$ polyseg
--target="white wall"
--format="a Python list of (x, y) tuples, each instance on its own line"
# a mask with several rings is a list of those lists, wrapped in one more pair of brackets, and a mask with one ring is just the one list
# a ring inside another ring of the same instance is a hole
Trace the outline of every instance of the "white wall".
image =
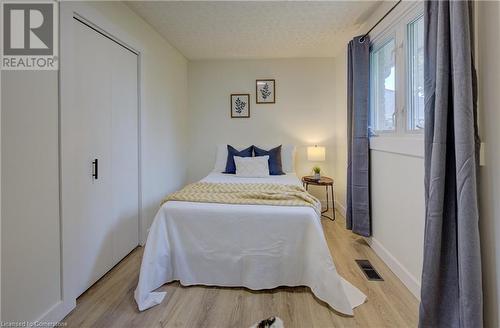
[(346, 173), (347, 169), (347, 47), (342, 52), (335, 57), (335, 104), (334, 108), (335, 112), (334, 128), (335, 138), (335, 175), (337, 183), (336, 186), (336, 205), (345, 216), (346, 197), (347, 177)]
[(41, 316), (60, 299), (60, 260), (58, 158), (58, 117), (57, 72), (24, 72), (2, 71), (2, 139), (2, 182), (2, 255), (1, 272), (2, 310), (2, 320), (33, 320)]
[(477, 27), (477, 52), (478, 74), (480, 130), (480, 136), (485, 145), (485, 166), (480, 167), (480, 221), (480, 225), (483, 271), (484, 315), (485, 327), (500, 327), (500, 321), (500, 223), (500, 204), (499, 200), (500, 190), (500, 111), (499, 107), (500, 101), (500, 64), (498, 60), (500, 55), (500, 3), (495, 1), (489, 2), (476, 1), (477, 11), (476, 21)]
[[(61, 299), (60, 272), (61, 267), (58, 174), (58, 89), (57, 72), (2, 72), (2, 139), (2, 194), (2, 250), (1, 264), (2, 320), (59, 320), (69, 310)], [(183, 185), (187, 172), (184, 151), (187, 138), (187, 60), (146, 23), (123, 4), (118, 2), (88, 2), (84, 3), (63, 3), (62, 6), (71, 6), (88, 18), (93, 17), (106, 23), (100, 26), (116, 35), (124, 36), (142, 50), (141, 74), (142, 84), (141, 106), (142, 154), (142, 213), (146, 229), (152, 221), (162, 197)]]
[(372, 229), (371, 245), (380, 257), (386, 262), (393, 272), (397, 275), (416, 297), (419, 297), (423, 254), (423, 241), (425, 221), (424, 186), (424, 164), (423, 157), (388, 151), (372, 149), (370, 153), (371, 191), (371, 207)]
[[(423, 252), (424, 212), (425, 208), (424, 199), (423, 141), (412, 138), (405, 138), (397, 140), (379, 137), (378, 140), (371, 139), (370, 157), (371, 161), (371, 210), (373, 237), (366, 239), (375, 251), (410, 290), (415, 296), (419, 298)], [(336, 85), (335, 110), (336, 151), (335, 175), (339, 183), (337, 187), (339, 208), (345, 208), (346, 196), (347, 144), (347, 46), (335, 57)], [(383, 3), (366, 22), (355, 35), (361, 35), (377, 21), (394, 3)], [(393, 19), (402, 15), (412, 4), (403, 2), (374, 32), (375, 34)]]
[[(314, 163), (307, 162), (306, 147), (315, 144), (327, 146), (326, 155), (327, 161), (319, 164), (325, 174), (334, 176), (335, 118), (335, 90), (334, 86), (335, 70), (333, 58), (311, 58), (306, 59), (235, 60), (211, 60), (190, 62), (188, 71), (189, 89), (189, 119), (190, 131), (189, 166), (188, 181), (196, 181), (212, 171), (215, 157), (215, 145), (222, 143), (239, 145), (264, 144), (293, 144), (298, 146), (296, 170), (299, 176), (309, 174)], [(276, 104), (255, 104), (255, 80), (261, 78), (276, 78)], [(230, 119), (230, 93), (250, 93), (250, 104), (251, 118)]]

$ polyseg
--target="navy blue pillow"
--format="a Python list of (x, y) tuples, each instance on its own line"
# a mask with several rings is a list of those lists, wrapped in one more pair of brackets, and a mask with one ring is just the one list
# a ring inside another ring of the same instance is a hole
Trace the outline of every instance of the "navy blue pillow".
[(222, 173), (230, 174), (234, 174), (236, 173), (236, 169), (235, 165), (234, 156), (245, 157), (252, 157), (253, 153), (253, 146), (251, 146), (243, 150), (239, 151), (237, 150), (233, 147), (229, 145), (227, 145), (228, 154), (227, 158), (226, 167), (225, 171)]
[(285, 174), (282, 169), (281, 150), (282, 146), (281, 145), (268, 151), (259, 148), (253, 145), (255, 154), (256, 157), (269, 155), (269, 161), (268, 159), (269, 167), (269, 171), (270, 175), (283, 175)]

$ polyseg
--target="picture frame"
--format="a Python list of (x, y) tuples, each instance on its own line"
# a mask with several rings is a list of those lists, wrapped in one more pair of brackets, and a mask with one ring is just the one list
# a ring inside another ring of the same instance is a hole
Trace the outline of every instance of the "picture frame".
[(247, 94), (239, 93), (237, 94), (231, 94), (230, 96), (230, 100), (231, 118), (249, 118), (250, 116), (250, 94)]
[(274, 104), (276, 101), (276, 83), (275, 79), (256, 79), (256, 104)]

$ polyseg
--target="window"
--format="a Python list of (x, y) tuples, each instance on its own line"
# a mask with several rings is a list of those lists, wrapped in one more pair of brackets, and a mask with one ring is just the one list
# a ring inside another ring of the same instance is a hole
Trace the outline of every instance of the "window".
[(408, 25), (408, 48), (409, 55), (408, 60), (409, 72), (408, 81), (409, 85), (408, 124), (408, 130), (419, 130), (424, 128), (424, 24), (423, 17), (421, 17)]
[(370, 99), (371, 109), (371, 129), (377, 131), (390, 131), (394, 130), (396, 125), (395, 118), (395, 44), (394, 39), (392, 39), (371, 53), (371, 86)]
[(392, 20), (382, 25), (373, 33), (370, 50), (370, 131), (375, 135), (382, 134), (400, 136), (422, 132), (424, 127), (424, 35), (423, 7), (420, 2), (408, 5), (401, 15), (393, 16)]

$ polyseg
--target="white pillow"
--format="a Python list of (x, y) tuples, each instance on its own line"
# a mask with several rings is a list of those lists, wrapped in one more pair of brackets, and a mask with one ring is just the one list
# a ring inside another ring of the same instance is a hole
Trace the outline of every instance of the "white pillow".
[[(226, 168), (227, 158), (228, 155), (227, 144), (218, 144), (217, 146), (217, 150), (215, 163), (214, 168), (214, 172), (224, 172)], [(249, 147), (248, 146), (244, 147), (240, 146), (236, 146), (232, 145), (233, 147), (239, 151), (240, 151)]]
[(234, 156), (234, 158), (236, 169), (236, 177), (250, 177), (254, 178), (267, 177), (269, 176), (269, 163), (268, 165), (269, 156), (265, 156), (255, 157), (244, 157)]
[(215, 162), (214, 168), (214, 172), (223, 172), (225, 169), (225, 167), (227, 159), (227, 145), (218, 144), (217, 146)]
[(296, 147), (293, 145), (282, 145), (282, 168), (283, 172), (288, 173), (295, 173), (295, 165)]

